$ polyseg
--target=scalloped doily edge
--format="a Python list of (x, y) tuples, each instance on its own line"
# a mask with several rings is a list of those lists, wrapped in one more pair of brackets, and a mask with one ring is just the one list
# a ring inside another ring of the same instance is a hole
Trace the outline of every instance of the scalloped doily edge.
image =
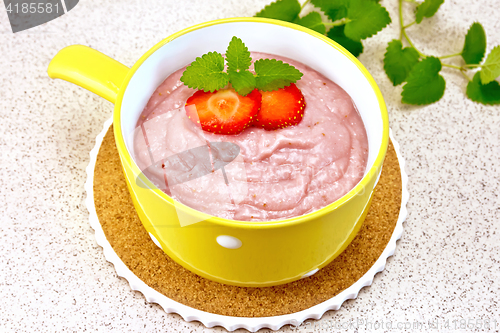
[(277, 330), (288, 324), (296, 327), (308, 319), (320, 319), (328, 310), (338, 310), (347, 299), (355, 299), (362, 288), (371, 285), (376, 274), (384, 270), (388, 258), (394, 254), (397, 240), (401, 238), (403, 231), (403, 223), (408, 215), (406, 206), (409, 199), (409, 193), (407, 189), (408, 177), (405, 171), (405, 162), (400, 153), (400, 146), (394, 139), (390, 129), (390, 137), (398, 158), (402, 179), (402, 201), (397, 223), (390, 240), (385, 249), (375, 263), (361, 278), (348, 288), (332, 298), (310, 308), (291, 314), (269, 317), (250, 318), (225, 316), (211, 313), (192, 308), (175, 301), (161, 294), (147, 285), (134, 274), (130, 270), (117, 255), (106, 238), (95, 209), (93, 187), (94, 171), (98, 153), (104, 137), (112, 123), (112, 117), (104, 123), (102, 132), (96, 138), (96, 143), (90, 154), (90, 162), (86, 169), (87, 177), (84, 188), (87, 194), (85, 203), (89, 212), (89, 223), (94, 230), (97, 243), (102, 247), (106, 260), (113, 264), (118, 275), (126, 279), (132, 289), (141, 292), (148, 302), (159, 304), (167, 313), (175, 313), (181, 316), (187, 322), (198, 321), (207, 327), (221, 326), (230, 331), (242, 328), (255, 332), (263, 328)]

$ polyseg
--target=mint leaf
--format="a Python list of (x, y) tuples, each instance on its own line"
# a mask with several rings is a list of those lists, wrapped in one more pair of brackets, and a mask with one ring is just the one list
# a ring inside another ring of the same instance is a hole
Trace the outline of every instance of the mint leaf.
[(292, 22), (297, 18), (301, 10), (301, 6), (298, 0), (279, 0), (272, 3), (255, 15), (257, 17), (262, 17), (276, 19), (285, 21)]
[(347, 37), (353, 40), (359, 40), (367, 38), (375, 34), (389, 24), (391, 21), (389, 14), (386, 9), (376, 2), (371, 0), (350, 0), (350, 2), (347, 13), (347, 17), (350, 21), (346, 23), (344, 32)]
[(251, 63), (251, 58), (250, 53), (245, 45), (239, 37), (233, 36), (228, 46), (226, 53), (226, 59), (228, 67), (228, 71), (233, 71), (246, 70), (250, 67)]
[(231, 84), (238, 94), (245, 96), (249, 93), (254, 89), (256, 85), (256, 81), (254, 75), (248, 69), (243, 71), (228, 71), (228, 76), (229, 74)]
[(402, 101), (403, 103), (420, 105), (433, 103), (439, 100), (443, 96), (445, 88), (445, 79), (438, 74), (442, 67), (440, 60), (434, 57), (428, 57), (414, 65), (407, 78), (407, 83), (403, 86), (402, 97)]
[(387, 75), (393, 84), (395, 86), (403, 83), (411, 70), (419, 61), (419, 54), (414, 48), (410, 47), (403, 48), (400, 40), (393, 40), (388, 45), (384, 58), (384, 69)]
[(466, 92), (467, 96), (472, 100), (483, 104), (487, 104), (491, 105), (500, 104), (500, 84), (496, 81), (489, 82), (488, 84), (482, 84), (479, 71), (474, 76), (473, 80), (468, 83)]
[(492, 81), (497, 77), (500, 76), (500, 46), (495, 46), (492, 50), (487, 57), (485, 61), (481, 67), (482, 68), (480, 72), (482, 84), (486, 84)]
[(322, 21), (321, 15), (317, 12), (312, 12), (302, 18), (298, 18), (293, 22), (295, 23), (313, 30), (318, 32), (322, 34), (325, 34), (326, 30), (325, 26)]
[(316, 7), (320, 8), (332, 21), (336, 21), (343, 18), (347, 16), (347, 8), (350, 0), (311, 0), (311, 3)]
[(420, 24), (424, 17), (430, 18), (431, 17), (435, 14), (441, 5), (444, 1), (445, 0), (425, 0), (424, 2), (419, 5), (418, 6), (416, 10), (416, 22)]
[(356, 41), (349, 38), (345, 36), (344, 32), (345, 26), (336, 26), (328, 31), (327, 36), (341, 45), (345, 48), (357, 58), (363, 51), (363, 45), (360, 41)]
[(485, 32), (481, 24), (475, 21), (471, 26), (466, 35), (465, 40), (464, 47), (462, 52), (462, 56), (466, 64), (479, 64), (483, 58), (486, 50), (486, 37)]
[(256, 78), (256, 87), (261, 90), (267, 91), (280, 89), (293, 83), (300, 79), (303, 74), (294, 67), (279, 60), (273, 59), (259, 59), (254, 64), (254, 68), (257, 75)]
[(258, 89), (266, 91), (279, 89), (289, 85), (295, 82), (301, 78), (303, 74), (297, 69), (290, 65), (274, 59), (263, 59), (257, 60), (254, 64), (255, 75), (248, 70), (252, 61), (250, 53), (244, 43), (238, 38), (235, 35), (230, 42), (226, 52), (226, 58), (228, 65), (227, 74), (224, 70), (224, 59), (220, 53), (214, 52), (210, 52), (198, 58), (186, 68), (180, 80), (186, 85), (191, 88), (213, 92), (225, 87), (229, 82), (238, 94), (245, 96), (257, 87)]
[(224, 87), (228, 84), (229, 80), (228, 74), (224, 72), (224, 59), (220, 53), (214, 52), (210, 52), (200, 57), (196, 58), (196, 60), (187, 67), (180, 79), (184, 84), (191, 88), (212, 92)]

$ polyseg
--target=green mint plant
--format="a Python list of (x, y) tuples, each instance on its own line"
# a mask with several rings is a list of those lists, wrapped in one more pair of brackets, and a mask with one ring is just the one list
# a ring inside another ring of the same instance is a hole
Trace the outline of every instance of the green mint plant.
[[(384, 70), (394, 86), (404, 83), (402, 94), (402, 103), (421, 105), (437, 102), (443, 95), (445, 90), (445, 80), (439, 73), (443, 66), (459, 70), (468, 81), (466, 92), (468, 98), (479, 103), (492, 105), (500, 104), (500, 85), (495, 79), (500, 76), (500, 46), (494, 47), (481, 65), (486, 51), (486, 35), (480, 23), (473, 23), (467, 33), (462, 51), (457, 53), (438, 57), (426, 55), (419, 51), (408, 36), (406, 29), (415, 24), (419, 24), (426, 18), (432, 17), (438, 10), (444, 0), (425, 0), (421, 3), (414, 0), (404, 0), (416, 6), (414, 22), (405, 25), (402, 12), (403, 0), (399, 0), (400, 32), (400, 39), (392, 41), (388, 44), (384, 58)], [(464, 62), (463, 66), (456, 66), (442, 62), (442, 60), (450, 57), (461, 56)], [(467, 72), (478, 69), (471, 80)], [(406, 40), (409, 46), (403, 48), (403, 40)]]
[[(279, 60), (271, 59), (260, 59), (254, 62), (254, 68), (255, 74), (249, 71), (252, 60), (249, 50), (245, 45), (242, 40), (234, 35), (229, 44), (224, 58), (219, 52), (210, 52), (199, 57), (187, 67), (180, 79), (184, 84), (191, 88), (212, 92), (224, 88), (230, 83), (238, 94), (245, 96), (256, 88), (263, 91), (269, 91), (281, 89), (295, 82), (301, 78), (303, 74), (296, 68)], [(227, 64), (227, 71), (225, 68), (225, 60)]]
[[(362, 40), (371, 37), (388, 25), (392, 21), (386, 9), (374, 0), (307, 0), (301, 5), (298, 0), (277, 0), (266, 7), (255, 15), (257, 17), (272, 18), (298, 24), (316, 31), (327, 36), (341, 45), (355, 56), (359, 56), (363, 50)], [(304, 8), (310, 2), (317, 10), (311, 12), (304, 16), (300, 15)], [(331, 21), (323, 21), (322, 16), (319, 11), (323, 12)]]

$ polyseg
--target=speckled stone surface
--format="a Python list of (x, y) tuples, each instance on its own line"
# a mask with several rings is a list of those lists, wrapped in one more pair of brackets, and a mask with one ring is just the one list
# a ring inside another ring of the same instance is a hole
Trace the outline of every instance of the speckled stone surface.
[[(105, 120), (111, 116), (112, 104), (81, 88), (60, 80), (50, 80), (46, 74), (47, 65), (57, 51), (68, 45), (81, 44), (91, 46), (129, 66), (159, 40), (185, 27), (217, 18), (252, 15), (270, 1), (196, 1), (83, 0), (69, 13), (44, 25), (16, 34), (11, 33), (5, 9), (0, 7), (0, 284), (0, 332), (224, 332), (221, 328), (207, 329), (201, 323), (186, 323), (177, 315), (167, 314), (157, 305), (147, 303), (140, 293), (131, 291), (126, 281), (118, 277), (95, 241), (84, 203), (85, 168), (89, 161), (88, 153), (92, 148)], [(382, 0), (394, 22), (379, 34), (365, 42), (365, 51), (359, 58), (377, 81), (387, 102), (392, 129), (406, 160), (410, 194), (409, 215), (395, 255), (389, 259), (386, 269), (375, 277), (373, 286), (363, 289), (356, 300), (347, 301), (340, 310), (327, 312), (322, 319), (301, 327), (298, 331), (333, 332), (336, 324), (343, 324), (347, 331), (372, 331), (376, 328), (362, 324), (370, 322), (380, 331), (387, 331), (387, 323), (401, 324), (399, 331), (429, 331), (428, 325), (408, 330), (408, 323), (439, 324), (439, 332), (459, 330), (466, 321), (473, 329), (490, 320), (490, 331), (500, 330), (500, 147), (500, 107), (478, 105), (464, 97), (466, 81), (457, 71), (445, 68), (442, 73), (447, 82), (446, 95), (437, 103), (423, 107), (401, 105), (400, 96), (401, 87), (394, 88), (384, 73), (382, 60), (387, 42), (399, 36), (397, 1)], [(436, 16), (408, 30), (416, 45), (425, 53), (439, 55), (458, 52), (462, 49), (465, 33), (473, 21), (480, 21), (486, 30), (489, 50), (500, 43), (499, 1), (452, 1), (446, 0)], [(459, 65), (460, 58), (452, 58), (446, 62)], [(291, 331), (289, 326), (280, 331)]]

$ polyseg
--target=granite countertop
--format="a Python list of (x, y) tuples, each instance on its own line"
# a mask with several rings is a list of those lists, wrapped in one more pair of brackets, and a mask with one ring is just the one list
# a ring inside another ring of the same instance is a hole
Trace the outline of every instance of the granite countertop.
[[(187, 1), (83, 0), (72, 10), (54, 21), (13, 35), (8, 22), (6, 11), (0, 6), (0, 216), (0, 332), (224, 332), (222, 328), (209, 329), (197, 322), (186, 322), (178, 315), (165, 313), (159, 305), (147, 303), (142, 294), (131, 290), (126, 280), (118, 277), (113, 266), (106, 261), (88, 222), (84, 188), (89, 154), (104, 123), (112, 114), (113, 104), (81, 88), (63, 81), (49, 79), (46, 72), (49, 61), (63, 47), (73, 44), (89, 45), (130, 67), (145, 52), (163, 38), (186, 27), (213, 19), (253, 15), (270, 1), (191, 0)], [(387, 103), (392, 130), (407, 164), (410, 196), (404, 234), (383, 272), (377, 275), (371, 287), (362, 289), (357, 299), (346, 301), (339, 311), (328, 311), (317, 324), (317, 331), (332, 332), (328, 325), (334, 322), (351, 322), (359, 319), (382, 322), (449, 322), (451, 331), (467, 321), (474, 328), (488, 320), (500, 327), (500, 145), (500, 107), (479, 105), (465, 98), (466, 81), (458, 71), (446, 68), (441, 72), (447, 83), (445, 96), (437, 103), (421, 107), (403, 105), (400, 100), (401, 86), (393, 87), (383, 70), (383, 57), (388, 41), (399, 37), (397, 1), (381, 0), (395, 22), (365, 43), (365, 51), (359, 58), (378, 83)], [(466, 31), (474, 21), (482, 22), (487, 35), (489, 50), (500, 43), (499, 1), (461, 0), (446, 0), (435, 17), (409, 29), (415, 43), (424, 53), (443, 55), (461, 51)], [(448, 63), (460, 65), (461, 58), (451, 58)]]

